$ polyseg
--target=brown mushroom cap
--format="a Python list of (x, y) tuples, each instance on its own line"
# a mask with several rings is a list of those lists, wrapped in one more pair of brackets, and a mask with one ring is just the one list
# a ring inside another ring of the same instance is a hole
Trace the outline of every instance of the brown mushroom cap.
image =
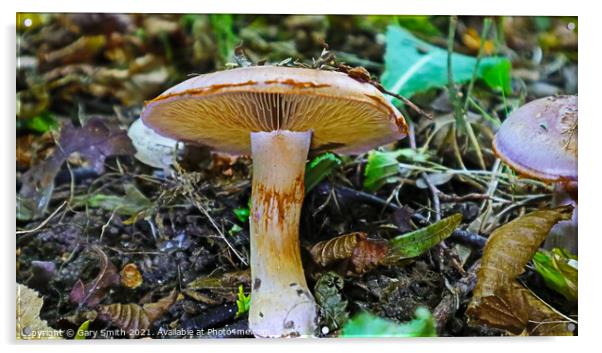
[(145, 124), (161, 135), (182, 141), (209, 145), (221, 151), (236, 154), (250, 154), (250, 132), (282, 130), (299, 131), (312, 131), (311, 149), (315, 151), (331, 150), (341, 153), (361, 153), (378, 146), (406, 137), (407, 127), (403, 117), (374, 86), (354, 80), (344, 73), (311, 69), (268, 66), (255, 66), (222, 71), (198, 76), (178, 84), (147, 103), (141, 116)]
[(521, 174), (549, 182), (562, 182), (577, 181), (578, 177), (577, 163), (578, 157), (577, 135), (578, 121), (578, 113), (577, 96), (555, 96), (538, 99), (528, 103), (511, 113), (501, 126), (493, 141), (493, 148), (497, 156)]

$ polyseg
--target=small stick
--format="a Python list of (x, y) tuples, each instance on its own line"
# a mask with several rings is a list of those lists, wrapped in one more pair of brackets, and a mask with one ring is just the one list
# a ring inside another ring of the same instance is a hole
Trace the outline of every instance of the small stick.
[(437, 187), (430, 181), (426, 172), (422, 172), (421, 175), (430, 190), (433, 203), (433, 207), (435, 212), (435, 220), (437, 221), (441, 220), (441, 212), (439, 194), (441, 193)]
[(56, 210), (43, 221), (36, 227), (32, 229), (16, 231), (16, 235), (26, 234), (38, 231), (39, 230), (45, 226), (68, 202), (64, 201)]

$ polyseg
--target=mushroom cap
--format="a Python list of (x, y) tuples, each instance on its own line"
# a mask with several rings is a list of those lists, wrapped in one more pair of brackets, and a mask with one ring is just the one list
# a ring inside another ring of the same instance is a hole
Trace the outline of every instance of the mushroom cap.
[(577, 96), (553, 96), (535, 100), (524, 105), (510, 114), (498, 131), (493, 142), (493, 149), (497, 156), (521, 174), (548, 182), (569, 182), (578, 180), (578, 142), (577, 138), (578, 128), (578, 111)]
[(187, 80), (169, 89), (154, 99), (147, 102), (141, 116), (145, 124), (159, 134), (174, 139), (192, 143), (208, 145), (220, 151), (235, 154), (250, 154), (250, 132), (283, 130), (296, 131), (312, 131), (311, 149), (315, 151), (332, 151), (351, 154), (362, 153), (373, 148), (406, 137), (407, 126), (403, 117), (384, 97), (380, 91), (370, 84), (357, 81), (344, 73), (312, 69), (269, 66), (253, 66), (205, 74)]

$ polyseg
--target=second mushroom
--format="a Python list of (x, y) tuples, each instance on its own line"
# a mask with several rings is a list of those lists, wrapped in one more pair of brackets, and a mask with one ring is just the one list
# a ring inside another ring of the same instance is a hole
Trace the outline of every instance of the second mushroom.
[(355, 80), (343, 73), (308, 69), (267, 66), (257, 66), (229, 70), (197, 76), (173, 87), (146, 104), (141, 116), (143, 123), (160, 135), (176, 140), (212, 146), (218, 151), (234, 154), (251, 154), (253, 159), (252, 204), (250, 222), (252, 291), (248, 325), (256, 337), (281, 337), (314, 336), (316, 328), (316, 303), (307, 285), (301, 261), (299, 239), (299, 223), (304, 195), (304, 170), (309, 151), (332, 151), (344, 154), (359, 154), (376, 147), (403, 138), (407, 128), (403, 117), (374, 86)]

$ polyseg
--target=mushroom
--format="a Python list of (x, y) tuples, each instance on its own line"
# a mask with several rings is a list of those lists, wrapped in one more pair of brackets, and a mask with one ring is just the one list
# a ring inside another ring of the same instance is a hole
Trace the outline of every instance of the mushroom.
[(197, 76), (174, 86), (146, 104), (141, 116), (144, 124), (160, 135), (180, 141), (208, 145), (219, 151), (236, 155), (251, 154), (253, 162), (252, 201), (250, 224), (252, 289), (249, 326), (256, 337), (280, 337), (313, 336), (316, 328), (316, 303), (308, 288), (302, 267), (299, 239), (299, 222), (304, 193), (304, 173), (308, 152), (332, 151), (344, 154), (359, 154), (376, 147), (405, 137), (407, 130), (404, 118), (374, 86), (354, 79), (341, 72), (273, 66), (257, 66), (240, 68)]
[(498, 131), (493, 141), (493, 150), (498, 157), (520, 174), (554, 184), (554, 205), (573, 204), (575, 209), (571, 220), (559, 222), (552, 230), (544, 246), (549, 247), (561, 244), (567, 247), (570, 252), (577, 253), (577, 221), (578, 145), (577, 141), (578, 123), (578, 111), (577, 96), (552, 96), (535, 100), (524, 105), (510, 114)]
[(136, 150), (135, 157), (142, 162), (153, 167), (162, 169), (167, 172), (174, 161), (178, 148), (178, 141), (160, 135), (156, 133), (150, 128), (144, 125), (141, 119), (137, 119), (128, 129), (128, 136), (131, 140)]

